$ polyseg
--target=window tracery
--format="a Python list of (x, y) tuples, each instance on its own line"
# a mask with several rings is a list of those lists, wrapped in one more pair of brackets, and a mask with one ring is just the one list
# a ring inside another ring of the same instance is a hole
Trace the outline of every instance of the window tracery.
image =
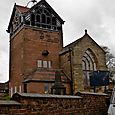
[(59, 20), (53, 15), (49, 8), (45, 8), (47, 7), (43, 5), (39, 5), (39, 8), (38, 6), (30, 12), (29, 13), (25, 15), (25, 24), (28, 25), (42, 28), (54, 30), (60, 30), (61, 28), (61, 24)]
[(96, 69), (95, 57), (94, 56), (90, 50), (89, 49), (85, 51), (87, 52), (84, 53), (84, 55), (82, 59), (82, 68), (83, 72), (84, 82), (85, 86), (90, 86), (90, 81), (89, 83), (90, 79), (89, 81), (89, 76), (91, 72), (91, 71), (95, 71)]
[(24, 24), (25, 25), (32, 26), (34, 27), (47, 29), (52, 30), (58, 31), (62, 30), (62, 23), (57, 15), (54, 14), (56, 13), (51, 10), (53, 9), (51, 9), (47, 6), (44, 4), (40, 4), (36, 6), (24, 13), (21, 13), (17, 10), (16, 10), (11, 23), (10, 26), (10, 30), (9, 28), (10, 34), (10, 36), (15, 35), (15, 34), (20, 27)]

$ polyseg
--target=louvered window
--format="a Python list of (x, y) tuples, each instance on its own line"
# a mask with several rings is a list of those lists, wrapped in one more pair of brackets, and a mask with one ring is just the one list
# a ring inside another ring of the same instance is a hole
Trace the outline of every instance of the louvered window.
[[(40, 5), (38, 8), (38, 6), (33, 10), (27, 14), (25, 16), (25, 24), (28, 25), (42, 28), (54, 30), (61, 30), (61, 23), (52, 12), (51, 10), (50, 12), (50, 9), (43, 5)], [(30, 18), (32, 20), (29, 20), (29, 16)]]

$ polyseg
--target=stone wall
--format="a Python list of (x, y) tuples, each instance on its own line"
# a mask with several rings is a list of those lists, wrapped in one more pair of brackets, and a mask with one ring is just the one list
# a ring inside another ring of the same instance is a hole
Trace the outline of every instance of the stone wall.
[[(94, 70), (102, 70), (106, 71), (107, 70), (106, 63), (105, 53), (103, 49), (87, 34), (86, 33), (83, 37), (68, 45), (64, 47), (62, 51), (60, 53), (60, 63), (61, 61), (60, 65), (62, 69), (63, 68), (66, 74), (67, 75), (71, 77), (72, 76), (74, 94), (75, 92), (84, 91), (92, 91), (92, 90), (91, 86), (90, 88), (85, 77), (87, 75), (84, 75), (83, 68), (88, 69), (86, 70), (91, 70), (95, 68), (97, 68)], [(91, 60), (93, 60), (93, 67), (94, 65), (97, 66), (92, 68), (92, 69), (85, 66), (84, 68), (83, 64), (83, 61), (82, 61), (86, 51), (88, 51), (90, 56)]]
[(13, 100), (16, 100), (14, 101), (0, 101), (0, 114), (9, 115), (46, 115), (106, 115), (107, 110), (107, 106), (106, 102), (107, 96), (106, 94), (88, 93), (77, 93), (76, 96), (51, 95), (47, 95), (27, 93), (23, 93), (21, 94), (17, 93), (13, 95)]
[(77, 96), (81, 96), (82, 97), (82, 101), (83, 107), (86, 111), (88, 113), (85, 115), (106, 115), (109, 104), (109, 98), (106, 94), (102, 93), (98, 93), (84, 92), (80, 92), (76, 93)]

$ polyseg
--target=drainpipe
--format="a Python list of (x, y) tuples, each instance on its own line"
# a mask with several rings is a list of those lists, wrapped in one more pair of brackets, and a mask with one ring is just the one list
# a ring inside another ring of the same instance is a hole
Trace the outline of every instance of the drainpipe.
[(71, 89), (71, 95), (73, 95), (73, 80), (72, 67), (72, 61), (71, 54), (72, 50), (73, 49), (69, 48), (69, 57), (70, 65), (70, 69), (71, 81), (71, 85), (70, 83)]

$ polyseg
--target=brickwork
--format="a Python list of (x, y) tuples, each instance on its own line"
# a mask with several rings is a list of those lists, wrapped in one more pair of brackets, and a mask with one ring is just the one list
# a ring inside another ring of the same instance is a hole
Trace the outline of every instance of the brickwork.
[[(27, 75), (31, 74), (31, 72), (37, 68), (38, 68), (37, 64), (37, 60), (40, 60), (51, 61), (52, 66), (51, 68), (55, 69), (59, 69), (59, 56), (58, 52), (62, 50), (62, 44), (61, 32), (59, 31), (52, 31), (41, 29), (40, 29), (29, 27), (25, 26), (27, 27), (23, 27), (12, 39), (11, 37), (10, 44), (11, 47), (10, 52), (11, 59), (10, 64), (10, 91), (12, 87), (14, 92), (16, 86), (16, 89), (19, 93), (19, 87), (21, 87), (21, 91), (24, 92), (23, 85), (23, 80), (27, 78)], [(46, 56), (42, 55), (43, 50), (48, 50), (49, 53), (48, 56)], [(42, 86), (41, 85), (42, 89), (44, 88), (43, 84)], [(44, 92), (43, 89), (42, 92)], [(39, 92), (38, 90), (37, 92)]]
[[(64, 22), (61, 18), (51, 7), (45, 0), (40, 0), (36, 5), (29, 9), (21, 6), (14, 5), (14, 7), (11, 18), (10, 23), (9, 21), (8, 31), (10, 34), (10, 74), (9, 91), (11, 95), (16, 92), (30, 92), (43, 93), (44, 91), (44, 86), (48, 83), (50, 83), (49, 87), (51, 90), (52, 83), (53, 85), (55, 79), (54, 78), (51, 80), (52, 75), (47, 74), (47, 70), (50, 69), (56, 69), (61, 70), (63, 69), (66, 75), (65, 75), (69, 82), (63, 82), (66, 87), (67, 94), (74, 94), (79, 91), (84, 91), (87, 87), (84, 86), (85, 76), (88, 73), (84, 74), (82, 64), (82, 59), (86, 50), (90, 49), (95, 58), (96, 69), (99, 70), (106, 70), (105, 52), (102, 49), (87, 33), (87, 30), (85, 30), (85, 35), (81, 38), (70, 44), (64, 47), (63, 46), (63, 33), (62, 26)], [(39, 71), (34, 71), (38, 69), (38, 68), (42, 70), (44, 69), (47, 75), (40, 74), (42, 73), (36, 73)], [(20, 20), (17, 25), (17, 18)], [(16, 17), (18, 16), (16, 15), (23, 16), (21, 17)], [(44, 56), (44, 52), (48, 54), (45, 54)], [(49, 78), (50, 79), (45, 79), (45, 78)], [(45, 7), (40, 7), (43, 6)], [(35, 79), (33, 78), (36, 77)]]
[(87, 93), (80, 93), (76, 94), (79, 96), (69, 96), (45, 95), (35, 94), (31, 94), (27, 93), (29, 94), (14, 94), (13, 99), (19, 102), (4, 102), (4, 103), (0, 101), (0, 114), (11, 115), (28, 115), (26, 114), (33, 115), (106, 115), (107, 110), (106, 99), (107, 95), (103, 94), (99, 94), (93, 93), (95, 94)]
[[(32, 27), (30, 28), (25, 28), (24, 33), (25, 42), (24, 43), (25, 53), (24, 57), (25, 57), (24, 61), (26, 61), (24, 67), (26, 68), (27, 74), (29, 70), (30, 72), (34, 69), (32, 68), (36, 68), (36, 64), (38, 59), (47, 60), (45, 61), (50, 60), (51, 60), (53, 64), (52, 63), (52, 68), (59, 68), (59, 57), (58, 53), (62, 48), (61, 43), (62, 45), (61, 41), (60, 32), (51, 31), (39, 29), (32, 29)], [(42, 54), (43, 50), (47, 50), (49, 51), (49, 55), (47, 56), (43, 56)], [(27, 55), (30, 54), (32, 55)]]

